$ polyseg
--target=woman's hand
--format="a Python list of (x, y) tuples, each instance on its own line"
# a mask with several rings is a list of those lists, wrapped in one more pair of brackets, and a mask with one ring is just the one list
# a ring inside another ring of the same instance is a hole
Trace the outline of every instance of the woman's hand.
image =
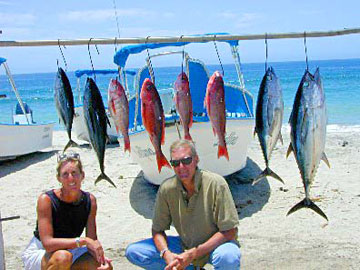
[(113, 268), (112, 263), (111, 265), (112, 260), (106, 257), (104, 257), (105, 259), (105, 263), (98, 267), (97, 270), (113, 270)]
[[(88, 249), (88, 250), (97, 261), (98, 262), (102, 265), (104, 265), (106, 262), (103, 249), (101, 244), (98, 240), (94, 240), (88, 237), (86, 237), (86, 245)], [(107, 269), (106, 267), (105, 269)]]

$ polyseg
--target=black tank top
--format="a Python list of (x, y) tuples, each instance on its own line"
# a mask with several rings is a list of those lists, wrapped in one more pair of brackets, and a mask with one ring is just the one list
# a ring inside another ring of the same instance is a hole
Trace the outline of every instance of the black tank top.
[[(91, 203), (90, 194), (87, 192), (81, 191), (82, 193), (81, 199), (75, 203), (67, 203), (59, 199), (54, 192), (54, 190), (46, 191), (46, 195), (50, 197), (51, 201), (52, 215), (53, 237), (56, 238), (73, 238), (81, 236), (82, 233), (87, 223), (91, 208)], [(36, 228), (34, 232), (35, 237), (41, 241), (38, 228), (38, 222)]]

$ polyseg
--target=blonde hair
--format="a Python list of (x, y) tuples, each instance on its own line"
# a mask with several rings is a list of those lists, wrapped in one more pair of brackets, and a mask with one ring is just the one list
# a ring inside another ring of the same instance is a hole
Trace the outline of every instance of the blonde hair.
[(70, 161), (75, 163), (75, 164), (78, 168), (81, 174), (82, 172), (83, 174), (83, 166), (81, 160), (79, 158), (69, 157), (65, 157), (65, 158), (58, 161), (56, 168), (56, 176), (58, 177), (60, 176), (60, 172), (62, 165), (66, 162)]

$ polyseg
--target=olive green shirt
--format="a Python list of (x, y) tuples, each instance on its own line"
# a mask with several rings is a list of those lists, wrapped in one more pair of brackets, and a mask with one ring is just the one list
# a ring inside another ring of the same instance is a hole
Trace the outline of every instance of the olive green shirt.
[[(238, 214), (228, 185), (224, 178), (219, 175), (203, 170), (197, 169), (195, 176), (195, 192), (187, 201), (187, 193), (180, 180), (175, 176), (164, 181), (161, 185), (158, 191), (155, 206), (152, 229), (158, 232), (164, 231), (170, 229), (170, 225), (173, 224), (179, 235), (184, 249), (189, 249), (197, 246), (205, 242), (217, 232), (229, 230), (238, 226)], [(208, 254), (194, 261), (194, 265), (203, 266), (208, 260)]]

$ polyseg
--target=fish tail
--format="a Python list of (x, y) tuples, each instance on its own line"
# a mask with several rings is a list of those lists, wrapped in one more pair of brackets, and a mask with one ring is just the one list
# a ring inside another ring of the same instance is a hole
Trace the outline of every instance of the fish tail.
[(73, 147), (79, 147), (79, 145), (71, 139), (69, 141), (64, 148), (63, 152), (65, 152), (67, 149), (68, 148), (72, 146)]
[(219, 159), (222, 155), (223, 156), (229, 161), (229, 157), (226, 145), (225, 146), (221, 146), (219, 143), (218, 150), (218, 157)]
[(324, 212), (312, 201), (308, 198), (305, 198), (294, 206), (288, 211), (287, 216), (293, 213), (302, 208), (309, 208), (311, 209), (318, 214), (324, 218), (328, 221), (328, 219)]
[(185, 134), (184, 139), (186, 140), (193, 141), (192, 137), (191, 137), (190, 133), (186, 133), (188, 134)]
[(157, 153), (156, 152), (156, 156), (158, 168), (159, 173), (160, 173), (163, 166), (167, 166), (167, 167), (171, 168), (171, 167), (167, 159), (161, 151)]
[(116, 188), (116, 186), (112, 180), (103, 172), (97, 177), (96, 181), (95, 179), (95, 183), (96, 185), (99, 181), (104, 179), (105, 180), (106, 180), (112, 185)]
[(260, 180), (267, 176), (270, 176), (278, 180), (284, 184), (284, 182), (281, 178), (280, 176), (279, 176), (268, 167), (266, 167), (264, 171), (263, 171), (254, 179), (253, 180), (252, 185), (253, 185), (257, 184)]
[(130, 154), (131, 150), (130, 145), (130, 141), (129, 137), (124, 137), (124, 152), (128, 151)]

